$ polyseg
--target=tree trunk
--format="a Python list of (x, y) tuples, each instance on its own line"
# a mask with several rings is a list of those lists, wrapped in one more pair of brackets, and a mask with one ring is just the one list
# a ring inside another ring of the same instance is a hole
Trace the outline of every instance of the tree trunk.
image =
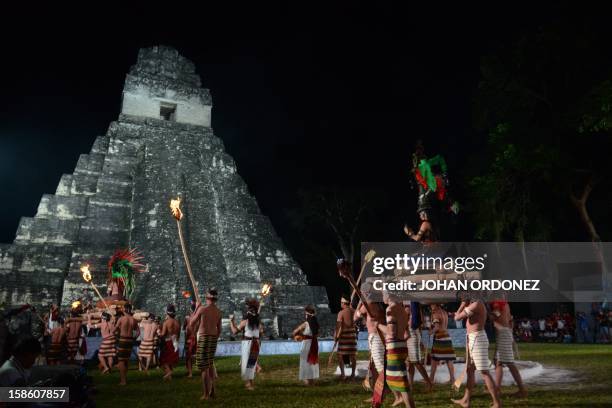
[(570, 193), (570, 199), (577, 210), (580, 218), (587, 231), (592, 242), (600, 242), (601, 239), (595, 228), (593, 223), (588, 212), (586, 204), (590, 194), (593, 188), (593, 180), (591, 176), (588, 180), (584, 188), (580, 197), (576, 197), (573, 193)]

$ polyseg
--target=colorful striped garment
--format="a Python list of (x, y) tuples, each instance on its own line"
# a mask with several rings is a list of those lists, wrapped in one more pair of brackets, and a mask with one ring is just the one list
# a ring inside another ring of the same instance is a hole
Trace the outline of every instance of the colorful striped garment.
[(350, 328), (343, 328), (339, 339), (338, 346), (337, 355), (356, 355), (357, 351), (357, 340), (356, 331), (354, 325)]
[(48, 349), (47, 350), (47, 363), (55, 362), (61, 360), (63, 349), (63, 344), (61, 343), (51, 343)]
[(116, 340), (114, 335), (109, 336), (103, 339), (98, 351), (99, 356), (104, 358), (115, 357), (116, 355), (115, 340)]
[(218, 337), (211, 335), (199, 335), (197, 340), (196, 363), (196, 367), (201, 370), (205, 370), (214, 367), (214, 357), (216, 352), (217, 344)]
[(139, 346), (138, 351), (138, 357), (141, 358), (148, 358), (153, 356), (155, 343), (154, 345), (154, 339), (149, 339), (151, 340), (142, 340)]
[(407, 376), (406, 363), (405, 361), (408, 354), (406, 340), (390, 340), (388, 339), (386, 343), (386, 365), (385, 369), (386, 383), (392, 391), (403, 392), (409, 392), (409, 384)]
[(456, 358), (451, 338), (446, 330), (439, 330), (434, 334), (434, 338), (431, 352), (431, 356), (433, 360), (440, 361), (454, 361)]
[(117, 357), (118, 361), (128, 361), (131, 355), (134, 342), (134, 337), (125, 337), (121, 336), (118, 343), (117, 348)]
[(73, 359), (76, 355), (79, 348), (79, 339), (78, 337), (76, 338), (68, 338), (67, 341), (68, 345), (67, 350), (69, 359)]

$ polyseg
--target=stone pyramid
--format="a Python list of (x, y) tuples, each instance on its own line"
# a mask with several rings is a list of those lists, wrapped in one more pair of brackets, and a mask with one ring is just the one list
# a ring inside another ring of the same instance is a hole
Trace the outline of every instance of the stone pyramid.
[(313, 303), (318, 309), (322, 323), (331, 323), (326, 290), (322, 287), (309, 286), (305, 276), (286, 250), (267, 217), (261, 214), (256, 201), (237, 172), (235, 163), (211, 128), (212, 101), (209, 90), (202, 87), (193, 63), (180, 55), (175, 49), (160, 46), (140, 50), (137, 62), (126, 77), (119, 119), (110, 124), (106, 135), (97, 137), (89, 154), (81, 154), (73, 174), (62, 175), (55, 194), (44, 194), (34, 218), (21, 218), (14, 244), (0, 245), (0, 300), (12, 304), (61, 302), (64, 306), (86, 293), (93, 297), (93, 291), (82, 279), (79, 268), (82, 263), (89, 263), (97, 286), (106, 294), (106, 263), (117, 248), (135, 247), (143, 254), (148, 271), (138, 276), (133, 302), (136, 307), (160, 314), (168, 303), (175, 303), (183, 313), (188, 307), (180, 292), (191, 289), (180, 247), (175, 220), (171, 217), (168, 205), (171, 198), (180, 194), (185, 215), (183, 228), (193, 270), (200, 289), (215, 287), (220, 291), (219, 304), (225, 315), (235, 312), (239, 315), (245, 298), (255, 296), (266, 281), (273, 284), (273, 294), (265, 303), (263, 318), (270, 335), (288, 334), (303, 318), (303, 306)]

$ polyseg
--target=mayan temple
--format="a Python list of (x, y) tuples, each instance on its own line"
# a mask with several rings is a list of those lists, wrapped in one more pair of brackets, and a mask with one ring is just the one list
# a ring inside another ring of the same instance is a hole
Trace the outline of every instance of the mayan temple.
[(137, 62), (126, 76), (119, 119), (110, 124), (106, 135), (97, 137), (90, 152), (79, 157), (73, 173), (63, 175), (54, 194), (44, 194), (34, 217), (21, 219), (13, 244), (0, 244), (0, 300), (12, 304), (48, 304), (61, 301), (64, 306), (85, 293), (92, 298), (94, 292), (82, 279), (79, 268), (82, 263), (90, 263), (95, 283), (105, 295), (107, 262), (117, 248), (136, 247), (142, 254), (149, 271), (138, 276), (133, 302), (137, 308), (160, 314), (167, 303), (174, 302), (183, 311), (188, 307), (180, 292), (191, 289), (180, 246), (175, 221), (168, 206), (170, 198), (181, 195), (184, 214), (183, 228), (193, 270), (201, 290), (213, 286), (221, 293), (219, 304), (225, 315), (242, 310), (244, 299), (256, 295), (264, 282), (273, 283), (274, 289), (263, 310), (264, 323), (271, 334), (281, 335), (288, 332), (303, 319), (303, 305), (315, 304), (324, 323), (330, 319), (326, 290), (322, 287), (309, 286), (303, 273), (284, 247), (267, 217), (261, 214), (256, 201), (237, 172), (236, 165), (211, 127), (212, 100), (209, 90), (202, 87), (194, 65), (171, 48), (159, 46), (140, 50)]

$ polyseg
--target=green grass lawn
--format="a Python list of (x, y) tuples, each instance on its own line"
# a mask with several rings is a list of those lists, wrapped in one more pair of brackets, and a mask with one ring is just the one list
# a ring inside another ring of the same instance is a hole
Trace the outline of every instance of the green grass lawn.
[[(216, 362), (219, 375), (216, 401), (199, 402), (201, 391), (199, 375), (190, 380), (186, 377), (183, 363), (175, 370), (174, 380), (169, 383), (162, 382), (162, 370), (152, 370), (148, 376), (138, 371), (137, 366), (133, 363), (128, 376), (128, 386), (118, 388), (118, 372), (103, 376), (91, 370), (97, 390), (96, 401), (99, 407), (190, 407), (194, 406), (235, 407), (367, 407), (363, 400), (370, 396), (362, 388), (360, 382), (340, 383), (325, 366), (327, 354), (321, 353), (321, 378), (316, 387), (304, 387), (298, 380), (299, 356), (260, 356), (260, 362), (265, 370), (256, 377), (256, 390), (249, 392), (244, 389), (240, 378), (239, 357), (218, 358)], [(529, 386), (529, 399), (514, 400), (507, 396), (502, 399), (505, 407), (612, 407), (612, 346), (591, 345), (535, 344), (520, 344), (521, 359), (538, 361), (549, 367), (559, 367), (574, 370), (582, 381), (550, 386)], [(433, 394), (425, 394), (423, 384), (416, 383), (414, 397), (418, 407), (451, 407), (449, 386), (437, 385)], [(481, 385), (476, 390), (473, 407), (488, 407), (490, 403)], [(515, 392), (517, 387), (503, 387), (504, 394)], [(389, 406), (393, 397), (387, 397), (385, 406)], [(366, 359), (367, 353), (361, 353), (357, 358)]]

